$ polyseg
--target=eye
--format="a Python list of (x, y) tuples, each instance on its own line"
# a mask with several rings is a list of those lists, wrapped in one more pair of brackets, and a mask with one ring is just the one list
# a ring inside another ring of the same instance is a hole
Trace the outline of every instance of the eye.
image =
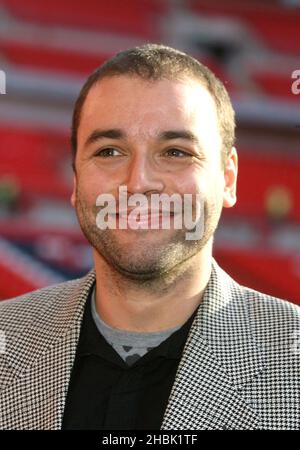
[(112, 157), (121, 155), (121, 153), (118, 149), (111, 147), (106, 147), (108, 148), (104, 148), (96, 152), (95, 156), (108, 157)]
[(166, 153), (168, 156), (172, 156), (178, 158), (187, 157), (191, 156), (190, 154), (182, 150), (174, 148), (170, 148), (172, 149), (168, 149)]

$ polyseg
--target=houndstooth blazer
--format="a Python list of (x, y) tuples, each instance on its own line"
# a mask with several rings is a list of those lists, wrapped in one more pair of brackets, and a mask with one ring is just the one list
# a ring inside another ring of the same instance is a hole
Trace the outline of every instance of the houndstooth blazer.
[[(290, 303), (257, 292), (239, 285), (213, 261), (212, 273), (201, 304), (191, 327), (178, 368), (163, 420), (162, 429), (191, 429), (195, 430), (210, 429), (300, 429), (300, 403), (299, 392), (300, 358), (300, 308)], [(75, 355), (85, 303), (95, 279), (95, 274), (92, 270), (85, 277), (46, 288), (0, 303), (0, 328), (6, 339), (6, 348), (0, 356), (0, 429), (60, 429), (71, 370)]]

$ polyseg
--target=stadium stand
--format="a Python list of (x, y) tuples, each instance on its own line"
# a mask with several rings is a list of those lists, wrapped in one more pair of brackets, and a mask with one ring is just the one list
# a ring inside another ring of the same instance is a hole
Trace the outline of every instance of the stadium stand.
[(238, 201), (235, 208), (225, 212), (216, 238), (215, 255), (225, 269), (244, 285), (300, 303), (298, 286), (300, 279), (300, 190), (299, 186), (300, 164), (299, 142), (300, 120), (299, 96), (292, 92), (292, 70), (299, 69), (300, 37), (300, 8), (278, 0), (262, 1), (170, 0), (87, 0), (83, 3), (76, 0), (53, 0), (49, 2), (38, 2), (34, 0), (3, 0), (0, 7), (0, 69), (7, 73), (7, 94), (0, 97), (0, 300), (53, 283), (79, 276), (87, 271), (92, 264), (91, 251), (80, 231), (69, 202), (72, 180), (69, 135), (70, 118), (74, 100), (86, 76), (111, 55), (122, 49), (150, 41), (174, 45), (188, 51), (211, 68), (222, 80), (229, 90), (237, 113), (239, 164)]

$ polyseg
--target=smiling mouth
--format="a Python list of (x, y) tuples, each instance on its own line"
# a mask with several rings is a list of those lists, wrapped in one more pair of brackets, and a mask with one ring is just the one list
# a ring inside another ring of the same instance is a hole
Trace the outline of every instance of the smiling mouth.
[(129, 212), (121, 212), (114, 214), (118, 224), (121, 220), (131, 229), (137, 229), (143, 227), (150, 230), (153, 226), (153, 229), (159, 229), (163, 228), (163, 222), (168, 218), (172, 219), (174, 216), (174, 212), (170, 211), (151, 211), (139, 212), (133, 215)]
[[(141, 212), (139, 211), (133, 216), (136, 217), (144, 218), (161, 216), (163, 217), (172, 216), (174, 215), (174, 212), (170, 211), (154, 211), (148, 210), (150, 211), (143, 211)], [(125, 212), (119, 212), (114, 215), (118, 216), (122, 218), (125, 217), (132, 217), (132, 214), (133, 210)]]

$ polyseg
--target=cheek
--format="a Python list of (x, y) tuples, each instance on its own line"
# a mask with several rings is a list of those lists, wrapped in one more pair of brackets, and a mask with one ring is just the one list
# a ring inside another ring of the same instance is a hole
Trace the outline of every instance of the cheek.
[(114, 185), (110, 175), (99, 171), (96, 167), (89, 166), (82, 170), (79, 175), (78, 180), (78, 190), (81, 196), (87, 203), (91, 204), (95, 204), (97, 198), (100, 194), (109, 193), (114, 194)]
[(217, 171), (199, 170), (200, 171), (192, 172), (177, 180), (178, 191), (181, 195), (186, 194), (191, 194), (195, 195), (198, 194), (203, 201), (209, 205), (217, 207), (222, 204), (223, 194), (222, 173)]
[(178, 188), (178, 192), (182, 194), (205, 194), (208, 188), (207, 185), (207, 176), (204, 171), (197, 170), (197, 171), (193, 170), (191, 171), (187, 171), (183, 176), (176, 179), (176, 183)]

